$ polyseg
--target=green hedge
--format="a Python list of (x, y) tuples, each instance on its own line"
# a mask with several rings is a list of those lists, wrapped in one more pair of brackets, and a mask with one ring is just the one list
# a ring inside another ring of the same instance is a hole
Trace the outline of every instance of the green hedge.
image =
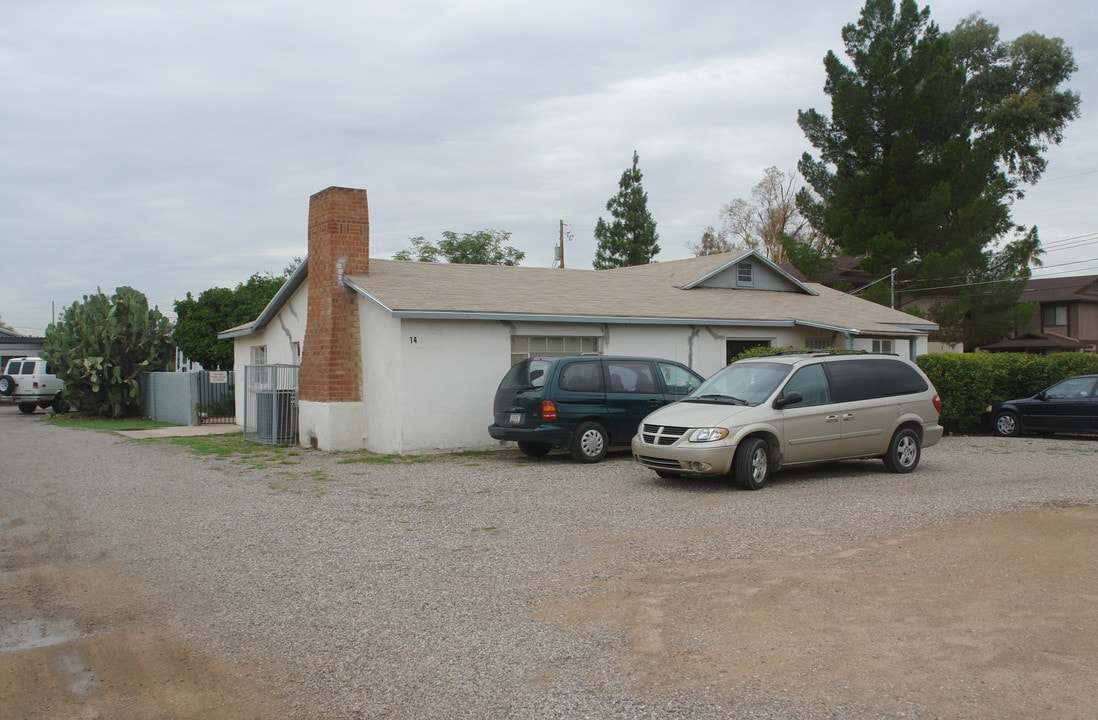
[(990, 403), (1005, 400), (1030, 396), (1056, 382), (1075, 375), (1098, 373), (1098, 355), (1078, 353), (1058, 353), (1050, 355), (1039, 355), (1024, 353), (983, 353), (973, 354), (939, 353), (920, 356), (916, 361), (934, 384), (942, 399), (941, 423), (949, 431), (965, 431), (980, 426), (982, 413)]

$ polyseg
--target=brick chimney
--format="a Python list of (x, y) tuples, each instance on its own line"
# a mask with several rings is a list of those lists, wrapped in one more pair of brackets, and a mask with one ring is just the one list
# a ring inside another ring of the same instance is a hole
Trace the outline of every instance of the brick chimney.
[(342, 274), (366, 274), (369, 270), (369, 223), (366, 190), (330, 187), (310, 197), (308, 229), (308, 278), (307, 321), (299, 381), (300, 400), (326, 403), (362, 401), (362, 380), (360, 329), (357, 295), (341, 284)]

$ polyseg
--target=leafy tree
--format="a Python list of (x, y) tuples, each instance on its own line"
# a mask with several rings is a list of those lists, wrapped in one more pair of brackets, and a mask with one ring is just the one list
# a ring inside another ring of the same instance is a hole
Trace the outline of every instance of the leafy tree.
[[(772, 165), (764, 171), (763, 177), (751, 191), (752, 199), (735, 198), (721, 208), (722, 228), (714, 233), (711, 228), (707, 228), (700, 246), (687, 244), (698, 255), (711, 253), (698, 251), (722, 246), (732, 249), (738, 246), (756, 249), (761, 248), (767, 257), (777, 263), (788, 262), (787, 245), (791, 242), (806, 244), (809, 249), (825, 252), (828, 246), (826, 240), (812, 228), (796, 206), (796, 173), (787, 175)], [(710, 242), (706, 239), (712, 232), (715, 242)]]
[(510, 239), (510, 232), (487, 230), (460, 234), (446, 230), (437, 244), (430, 243), (422, 237), (411, 238), (412, 247), (394, 253), (393, 258), (401, 261), (442, 262), (461, 264), (517, 266), (525, 256), (524, 252), (514, 247), (503, 245)]
[(882, 277), (897, 267), (908, 300), (929, 298), (929, 315), (943, 327), (942, 339), (959, 337), (967, 348), (1002, 338), (1019, 318), (1016, 303), (1033, 264), (1039, 264), (1040, 246), (1036, 230), (1014, 226), (1010, 204), (1041, 176), (1046, 164), (1042, 154), (1050, 143), (1060, 143), (1065, 125), (1078, 116), (1079, 96), (1060, 87), (1077, 69), (1071, 51), (1059, 40), (1028, 33), (1011, 42), (1000, 41), (998, 28), (975, 15), (961, 22), (952, 33), (944, 33), (911, 1), (867, 0), (858, 23), (844, 26), (842, 35), (851, 68), (830, 51), (824, 61), (832, 110), (831, 119), (812, 109), (798, 113), (798, 123), (821, 157), (818, 161), (806, 152), (797, 166), (816, 196), (803, 189), (797, 194), (798, 207), (815, 229), (834, 239), (841, 252), (867, 256), (862, 268)]
[(595, 269), (601, 269), (648, 264), (659, 251), (656, 225), (647, 208), (647, 195), (641, 184), (643, 176), (638, 167), (638, 154), (634, 151), (632, 167), (623, 173), (619, 182), (619, 192), (608, 201), (606, 207), (613, 217), (613, 221), (607, 224), (600, 216), (594, 234), (597, 243), (596, 256), (593, 264)]
[(175, 344), (189, 359), (209, 369), (232, 367), (234, 362), (234, 349), (232, 340), (219, 340), (216, 335), (222, 331), (253, 320), (260, 314), (302, 260), (295, 258), (280, 277), (267, 273), (256, 273), (234, 289), (214, 288), (203, 291), (196, 300), (189, 291), (185, 299), (174, 302), (177, 319), (174, 335)]
[(14, 332), (14, 328), (2, 320), (2, 316), (0, 316), (0, 329), (2, 329)]
[(728, 239), (728, 231), (724, 228), (718, 229), (713, 226), (707, 226), (698, 241), (688, 241), (686, 244), (689, 250), (697, 257), (712, 255), (730, 252), (736, 249), (736, 245)]
[(165, 370), (173, 358), (174, 351), (171, 339), (172, 325), (156, 308), (150, 309), (145, 295), (131, 287), (121, 287), (109, 298), (99, 290), (95, 295), (85, 295), (82, 302), (75, 302), (65, 310), (61, 320), (47, 327), (42, 355), (52, 364), (58, 377), (66, 382), (64, 398), (79, 410), (105, 417), (122, 417), (139, 413), (139, 393), (138, 378), (141, 372)]

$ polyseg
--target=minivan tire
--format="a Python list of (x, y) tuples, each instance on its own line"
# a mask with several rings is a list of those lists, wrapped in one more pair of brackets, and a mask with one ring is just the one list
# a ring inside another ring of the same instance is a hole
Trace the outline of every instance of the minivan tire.
[(0, 376), (0, 395), (5, 396), (9, 396), (13, 394), (15, 389), (15, 381), (10, 375)]
[(912, 429), (908, 427), (898, 429), (890, 442), (888, 450), (883, 459), (886, 468), (892, 473), (909, 473), (915, 470), (919, 463), (921, 452), (919, 435)]
[(737, 450), (733, 463), (734, 476), (742, 488), (749, 490), (758, 490), (766, 485), (770, 473), (769, 450), (766, 441), (760, 438), (756, 437), (744, 441)]
[(37, 403), (21, 403), (17, 406), (21, 412), (25, 414), (30, 414), (34, 413), (37, 408)]
[(609, 441), (606, 430), (599, 423), (591, 421), (580, 422), (573, 434), (570, 449), (573, 458), (578, 462), (591, 463), (596, 463), (602, 460), (607, 452)]
[(553, 447), (548, 443), (530, 442), (518, 442), (518, 446), (521, 452), (528, 457), (542, 457), (548, 454)]

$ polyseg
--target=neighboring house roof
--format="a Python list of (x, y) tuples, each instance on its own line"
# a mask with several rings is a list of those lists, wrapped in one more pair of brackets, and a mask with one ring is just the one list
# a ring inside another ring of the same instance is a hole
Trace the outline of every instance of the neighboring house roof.
[(1081, 302), (1098, 303), (1098, 275), (1055, 278), (1029, 278), (1019, 301), (1025, 302), (1056, 303)]
[[(380, 306), (394, 317), (432, 319), (737, 326), (742, 327), (791, 327), (797, 325), (856, 335), (902, 336), (936, 331), (937, 324), (820, 285), (801, 282), (754, 250), (599, 271), (594, 270), (458, 264), (370, 259), (370, 273), (343, 277), (344, 284)], [(278, 294), (255, 322), (219, 333), (220, 338), (240, 337), (263, 329), (293, 291)], [(733, 288), (738, 265), (748, 259), (766, 275), (768, 289)]]
[(980, 350), (993, 352), (1073, 351), (1084, 350), (1093, 347), (1088, 344), (1060, 334), (1059, 333), (1027, 333), (1016, 338), (1012, 338), (981, 347)]
[(4, 328), (0, 328), (0, 344), (5, 345), (36, 345), (40, 347), (44, 344), (45, 338), (40, 336), (30, 336), (21, 334)]
[[(864, 255), (854, 256), (844, 255), (831, 257), (831, 266), (820, 275), (819, 282), (830, 287), (834, 285), (836, 281), (841, 280), (848, 282), (855, 288), (860, 288), (878, 279), (861, 269), (861, 263), (868, 257)], [(780, 266), (794, 277), (802, 281), (807, 280), (806, 276), (791, 263), (784, 263)]]

